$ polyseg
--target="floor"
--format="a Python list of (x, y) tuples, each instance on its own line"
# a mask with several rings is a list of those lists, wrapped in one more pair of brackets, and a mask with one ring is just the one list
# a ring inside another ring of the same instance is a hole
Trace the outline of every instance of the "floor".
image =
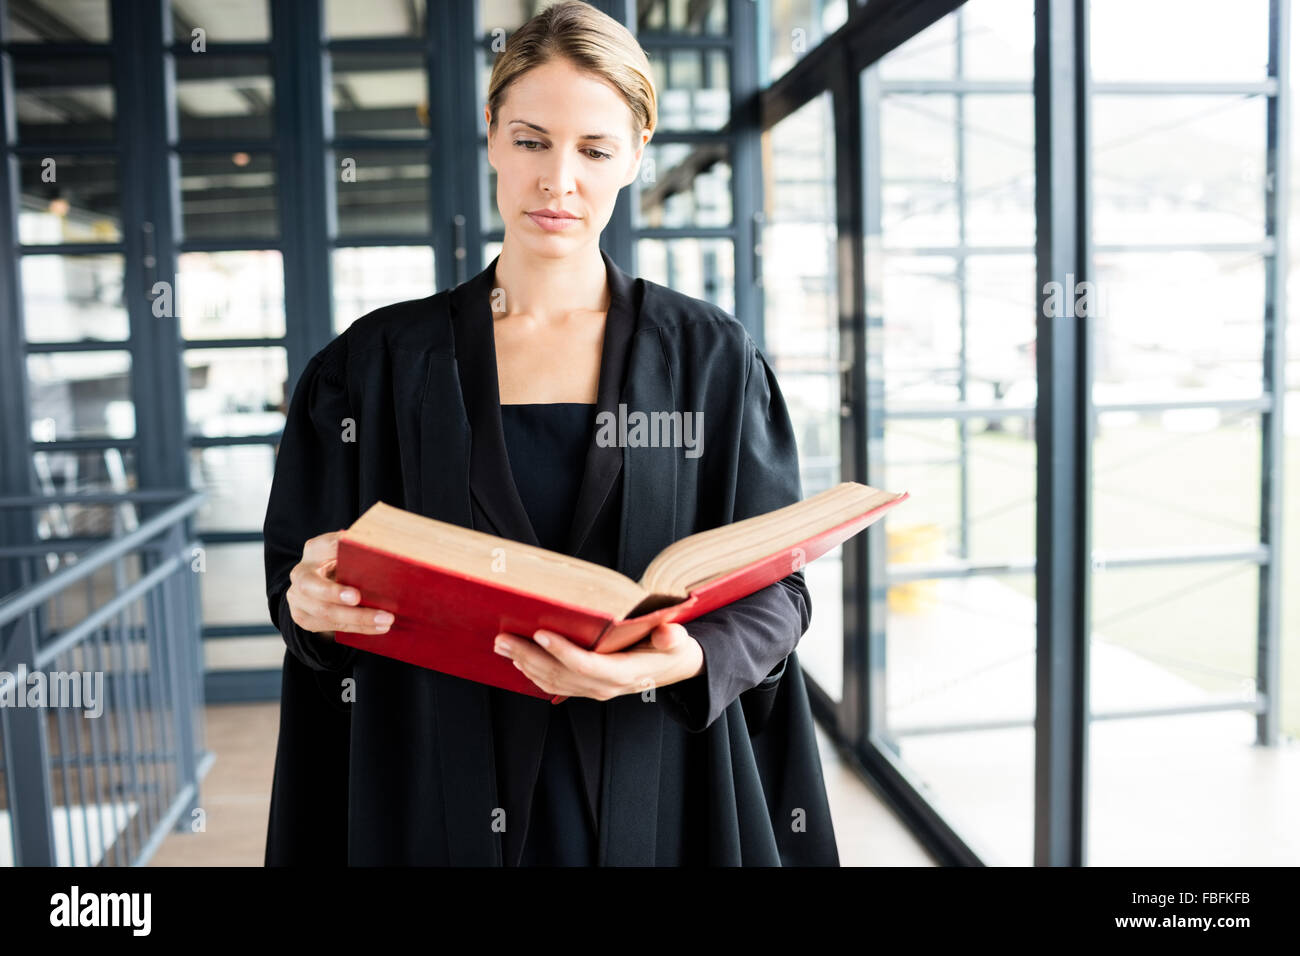
[[(202, 786), (203, 832), (172, 834), (168, 836), (149, 865), (158, 866), (262, 866), (278, 721), (278, 703), (209, 706), (206, 710), (207, 742), (217, 757)], [(824, 773), (843, 866), (934, 865), (930, 857), (900, 824), (893, 814), (841, 760), (820, 729), (817, 737), (824, 761)]]

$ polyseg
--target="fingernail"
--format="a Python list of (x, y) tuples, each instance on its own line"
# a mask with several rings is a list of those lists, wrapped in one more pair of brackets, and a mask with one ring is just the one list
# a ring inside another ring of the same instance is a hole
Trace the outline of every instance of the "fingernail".
[(390, 613), (385, 611), (381, 611), (375, 615), (374, 620), (376, 624), (385, 625), (391, 624), (395, 617)]
[(495, 641), (494, 648), (495, 652), (503, 656), (510, 657), (509, 646), (503, 641)]
[(539, 631), (534, 634), (534, 640), (541, 646), (546, 648), (549, 644), (549, 638), (543, 633)]
[(355, 602), (359, 600), (359, 596), (357, 592), (353, 590), (345, 590), (340, 594), (341, 600), (350, 603)]

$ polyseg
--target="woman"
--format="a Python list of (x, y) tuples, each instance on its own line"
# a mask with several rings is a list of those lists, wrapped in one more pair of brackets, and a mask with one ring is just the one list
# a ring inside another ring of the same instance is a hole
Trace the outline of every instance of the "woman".
[[(378, 309), (361, 318), (311, 359), (295, 389), (281, 442), (264, 530), (269, 613), (287, 642), (266, 863), (529, 865), (839, 864), (806, 692), (794, 649), (812, 613), (802, 572), (686, 624), (663, 625), (633, 649), (598, 656), (551, 632), (498, 635), (497, 647), (543, 690), (569, 696), (561, 705), (401, 663), (331, 641), (336, 629), (383, 637), (390, 619), (333, 579), (338, 533), (376, 500), (610, 566), (636, 579), (659, 550), (681, 537), (790, 504), (801, 497), (793, 430), (772, 371), (738, 321), (710, 304), (624, 273), (597, 246), (620, 189), (633, 181), (656, 120), (655, 92), (645, 56), (628, 30), (583, 2), (548, 7), (514, 34), (494, 66), (485, 115), (506, 235), (501, 253), (482, 273), (451, 291)], [(682, 412), (703, 424), (698, 450), (598, 440), (597, 414)]]

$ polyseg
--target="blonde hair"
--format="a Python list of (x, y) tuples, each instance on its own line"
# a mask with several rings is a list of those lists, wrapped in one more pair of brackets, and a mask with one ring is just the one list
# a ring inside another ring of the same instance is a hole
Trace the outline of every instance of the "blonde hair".
[(501, 104), (510, 85), (530, 70), (554, 59), (566, 59), (578, 69), (589, 72), (610, 83), (623, 96), (633, 115), (632, 148), (638, 148), (642, 129), (655, 130), (657, 123), (657, 96), (648, 59), (633, 35), (621, 23), (582, 0), (565, 0), (540, 11), (513, 33), (494, 63), (487, 90), (487, 104), (490, 109), (489, 135), (496, 130)]

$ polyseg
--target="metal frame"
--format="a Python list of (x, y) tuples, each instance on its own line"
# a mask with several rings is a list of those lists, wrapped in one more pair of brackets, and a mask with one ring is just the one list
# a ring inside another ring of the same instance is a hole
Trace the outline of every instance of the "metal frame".
[[(1033, 418), (1039, 443), (1037, 555), (1020, 560), (972, 561), (964, 542), (960, 560), (887, 569), (882, 536), (862, 535), (845, 549), (844, 694), (836, 701), (810, 677), (813, 706), (841, 749), (852, 754), (880, 792), (943, 863), (993, 862), (998, 856), (958, 835), (891, 746), (892, 735), (1036, 725), (1036, 864), (1085, 864), (1088, 722), (1239, 709), (1257, 714), (1259, 744), (1278, 740), (1282, 407), (1284, 367), (1287, 159), (1289, 153), (1288, 0), (1271, 2), (1269, 76), (1262, 83), (1092, 83), (1088, 75), (1087, 0), (1037, 0), (1034, 81), (890, 80), (888, 92), (942, 92), (965, 93), (1034, 95), (1036, 135), (1037, 289), (1069, 273), (1079, 282), (1091, 275), (1090, 100), (1092, 94), (1248, 94), (1268, 96), (1268, 167), (1265, 238), (1255, 243), (1103, 245), (1097, 251), (1174, 251), (1186, 248), (1259, 253), (1267, 265), (1263, 396), (1224, 401), (1125, 402), (1094, 406), (1091, 399), (1093, 337), (1087, 323), (1045, 319), (1039, 291), (1039, 405), (979, 407), (958, 403), (884, 410), (879, 347), (878, 201), (879, 135), (874, 119), (882, 89), (865, 66), (961, 5), (953, 2), (873, 3), (853, 10), (848, 22), (761, 94), (763, 131), (827, 89), (835, 98), (841, 261), (839, 265), (842, 315), (863, 317), (861, 325), (841, 325), (842, 354), (849, 365), (844, 396), (862, 440), (845, 435), (842, 453), (845, 475), (878, 484), (886, 419), (957, 419), (962, 432), (958, 460), (965, 471), (967, 424), (972, 417)], [(1091, 544), (1092, 429), (1100, 412), (1191, 407), (1262, 413), (1261, 541), (1256, 547), (1094, 555)], [(1260, 573), (1258, 693), (1252, 700), (1232, 699), (1167, 707), (1087, 713), (1092, 574), (1095, 570), (1224, 562), (1255, 563)], [(884, 597), (889, 585), (914, 580), (1014, 572), (1035, 573), (1039, 608), (1035, 720), (886, 729)], [(1028, 253), (1029, 247), (969, 248), (961, 236), (956, 246), (902, 251), (955, 257), (959, 274), (966, 254)], [(969, 493), (964, 473), (959, 491), (963, 526), (969, 514)], [(852, 89), (841, 77), (861, 74), (861, 85)]]
[[(203, 695), (198, 647), (187, 638), (197, 630), (197, 589), (189, 561), (193, 546), (185, 532), (186, 519), (199, 507), (204, 494), (182, 491), (93, 496), (117, 503), (125, 499), (156, 508), (157, 514), (135, 528), (65, 560), (71, 550), (63, 539), (5, 549), (4, 562), (29, 582), (27, 587), (0, 602), (0, 675), (10, 684), (21, 667), (31, 674), (71, 666), (80, 672), (91, 659), (106, 681), (100, 714), (114, 730), (87, 724), (88, 748), (62, 708), (20, 707), (0, 709), (0, 767), (12, 817), (12, 855), (16, 866), (76, 864), (79, 848), (88, 860), (99, 849), (98, 864), (146, 864), (171, 830), (186, 831), (199, 804), (199, 786), (215, 756), (204, 747)], [(51, 495), (0, 497), (0, 509), (28, 514), (51, 503)], [(54, 827), (56, 803), (55, 772), (57, 768), (69, 856), (60, 861)], [(92, 575), (111, 568), (115, 590), (109, 599), (96, 601)], [(116, 817), (131, 802), (136, 808), (111, 835), (105, 830), (104, 799)], [(63, 598), (80, 599), (87, 614), (68, 626)], [(132, 662), (141, 643), (149, 653), (146, 670), (133, 673)], [(140, 573), (130, 582), (122, 562), (134, 557)], [(83, 502), (81, 495), (59, 495), (52, 500)], [(56, 556), (61, 566), (51, 573), (45, 561)], [(58, 739), (57, 753), (51, 754), (51, 728)], [(68, 778), (75, 768), (77, 785), (74, 793)]]
[[(7, 255), (0, 263), (0, 432), (5, 448), (0, 458), (0, 495), (25, 495), (33, 492), (28, 446), (30, 435), (30, 414), (22, 316), (22, 294), (18, 260)], [(17, 215), (20, 199), (20, 171), (16, 155), (7, 148), (16, 127), (13, 74), (11, 56), (3, 45), (8, 22), (6, 0), (0, 0), (0, 133), (8, 133), (0, 137), (0, 242), (6, 250), (18, 248)], [(26, 543), (31, 540), (31, 528), (21, 515), (6, 511), (0, 514), (0, 534), (5, 542)], [(9, 594), (22, 584), (9, 566), (0, 563), (0, 594)]]
[[(879, 175), (879, 136), (874, 123), (864, 123), (864, 114), (873, 114), (879, 94), (866, 67), (961, 5), (962, 0), (876, 0), (852, 9), (846, 22), (759, 94), (759, 132), (765, 132), (827, 89), (832, 93), (836, 149), (837, 216), (840, 238), (838, 264), (842, 401), (849, 414), (841, 420), (841, 465), (843, 478), (880, 483), (872, 464), (881, 460), (884, 423), (879, 369), (880, 277), (872, 271), (880, 235), (880, 212), (871, 180)], [(842, 549), (844, 648), (843, 693), (836, 700), (807, 672), (811, 706), (842, 754), (871, 781), (877, 793), (942, 864), (974, 865), (990, 855), (969, 845), (950, 825), (951, 814), (921, 795), (922, 784), (894, 754), (872, 743), (873, 729), (884, 725), (886, 555), (883, 535), (869, 532), (846, 542)]]
[(1273, 249), (1265, 258), (1266, 293), (1264, 322), (1263, 391), (1271, 402), (1261, 415), (1261, 547), (1268, 550), (1269, 560), (1260, 565), (1256, 695), (1266, 704), (1257, 717), (1257, 744), (1272, 746), (1279, 744), (1281, 713), (1281, 635), (1283, 579), (1282, 572), (1283, 538), (1285, 434), (1283, 428), (1286, 385), (1286, 358), (1287, 296), (1290, 135), (1290, 80), (1291, 0), (1270, 0), (1268, 74), (1275, 89), (1267, 101), (1265, 228)]
[(1091, 334), (1088, 322), (1051, 316), (1047, 307), (1048, 285), (1074, 275), (1079, 283), (1092, 277), (1089, 250), (1089, 181), (1087, 0), (1036, 0), (1034, 75), (1038, 314), (1036, 439), (1038, 444), (1037, 493), (1036, 578), (1035, 863), (1039, 865), (1081, 865), (1084, 861), (1086, 812), (1090, 622), (1091, 484)]

